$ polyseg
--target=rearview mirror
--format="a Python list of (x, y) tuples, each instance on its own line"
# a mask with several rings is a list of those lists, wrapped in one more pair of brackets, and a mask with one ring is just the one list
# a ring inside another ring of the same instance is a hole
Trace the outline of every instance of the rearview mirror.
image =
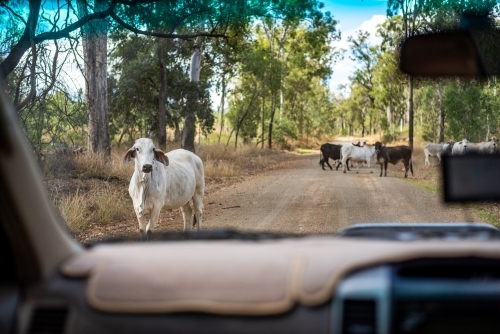
[(485, 73), (478, 50), (470, 34), (465, 32), (455, 32), (451, 33), (443, 33), (412, 36), (405, 40), (401, 49), (400, 67), (403, 72), (410, 75), (423, 76), (483, 76)]
[(413, 76), (434, 77), (459, 76), (478, 77), (500, 74), (500, 62), (498, 58), (500, 51), (500, 31), (489, 29), (476, 29), (474, 30), (460, 30), (452, 32), (421, 35), (412, 36), (406, 39), (401, 48), (400, 59), (400, 68), (403, 72)]

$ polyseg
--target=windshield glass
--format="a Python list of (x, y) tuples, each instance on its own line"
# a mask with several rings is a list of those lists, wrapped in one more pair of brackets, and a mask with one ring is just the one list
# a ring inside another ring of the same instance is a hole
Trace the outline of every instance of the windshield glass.
[[(401, 73), (398, 63), (401, 43), (409, 36), (466, 27), (477, 21), (476, 32), (496, 27), (499, 7), (496, 1), (398, 1), (393, 0), (317, 1), (126, 1), (0, 1), (0, 78), (14, 105), (54, 205), (68, 227), (68, 231), (78, 242), (89, 243), (116, 238), (131, 240), (162, 240), (162, 232), (229, 229), (238, 231), (292, 234), (333, 234), (356, 223), (408, 223), (483, 222), (500, 225), (500, 208), (496, 203), (443, 204), (440, 162), (444, 156), (468, 153), (497, 154), (500, 103), (498, 78), (417, 78)], [(481, 51), (498, 42), (489, 36), (475, 40)], [(463, 15), (482, 18), (463, 26)], [(496, 58), (486, 59), (491, 67)]]

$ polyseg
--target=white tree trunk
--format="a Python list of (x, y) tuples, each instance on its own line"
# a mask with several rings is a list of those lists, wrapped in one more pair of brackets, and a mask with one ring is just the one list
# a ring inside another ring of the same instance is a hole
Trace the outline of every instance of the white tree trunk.
[[(186, 111), (183, 131), (182, 136), (182, 140), (181, 147), (185, 149), (190, 151), (195, 152), (195, 147), (194, 143), (195, 133), (196, 129), (195, 124), (196, 119), (195, 112), (192, 108)], [(190, 80), (195, 83), (199, 82), (201, 62), (201, 50), (197, 49), (193, 52), (191, 59), (190, 70)], [(194, 99), (198, 99), (197, 91), (190, 95)]]

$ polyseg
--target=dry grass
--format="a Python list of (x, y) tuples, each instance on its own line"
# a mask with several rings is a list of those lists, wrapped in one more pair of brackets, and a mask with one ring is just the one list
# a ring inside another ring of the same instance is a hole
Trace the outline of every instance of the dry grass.
[(110, 163), (104, 157), (97, 155), (92, 156), (88, 155), (78, 155), (73, 158), (73, 169), (77, 177), (82, 178), (93, 178), (104, 179), (104, 180), (113, 178), (123, 180), (128, 180), (133, 172), (133, 163), (123, 164), (122, 157), (118, 152), (113, 152)]
[(114, 188), (95, 190), (85, 192), (78, 190), (73, 194), (68, 194), (58, 199), (56, 205), (61, 215), (64, 219), (72, 232), (77, 233), (86, 230), (96, 224), (107, 224), (116, 221), (120, 221), (129, 218), (133, 218), (133, 213), (130, 200), (127, 193)]
[(223, 145), (214, 144), (212, 145), (202, 146), (198, 148), (197, 153), (204, 163), (205, 171), (205, 177), (208, 179), (213, 178), (236, 177), (249, 170), (264, 168), (271, 163), (275, 162), (276, 151), (263, 150), (254, 146), (241, 146), (236, 149)]
[[(122, 159), (128, 147), (122, 147), (113, 150), (112, 158), (108, 161), (99, 155), (64, 155), (54, 159), (44, 161), (42, 167), (52, 202), (66, 222), (68, 227), (77, 238), (79, 234), (87, 234), (94, 228), (125, 221), (135, 221), (135, 216), (128, 192), (128, 184), (134, 168), (133, 162), (124, 165)], [(208, 190), (214, 190), (227, 182), (231, 182), (246, 174), (251, 174), (255, 171), (267, 168), (275, 163), (280, 162), (286, 154), (276, 151), (262, 150), (253, 146), (242, 146), (237, 149), (223, 145), (204, 145), (196, 149), (196, 153), (200, 156), (204, 163), (205, 171), (205, 178)], [(167, 148), (167, 152), (176, 148), (172, 146)]]

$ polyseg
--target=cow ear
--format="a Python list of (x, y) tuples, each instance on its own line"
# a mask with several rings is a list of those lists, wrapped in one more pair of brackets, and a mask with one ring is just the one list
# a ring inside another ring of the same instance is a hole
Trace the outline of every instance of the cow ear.
[(136, 152), (134, 147), (133, 147), (128, 150), (123, 159), (123, 163), (127, 163), (131, 161), (131, 158), (135, 158), (135, 152)]
[(463, 144), (462, 143), (462, 141), (458, 142), (459, 145)]
[(156, 160), (162, 163), (166, 166), (170, 165), (169, 164), (169, 160), (165, 153), (162, 151), (156, 148), (154, 150), (154, 156), (155, 160)]

